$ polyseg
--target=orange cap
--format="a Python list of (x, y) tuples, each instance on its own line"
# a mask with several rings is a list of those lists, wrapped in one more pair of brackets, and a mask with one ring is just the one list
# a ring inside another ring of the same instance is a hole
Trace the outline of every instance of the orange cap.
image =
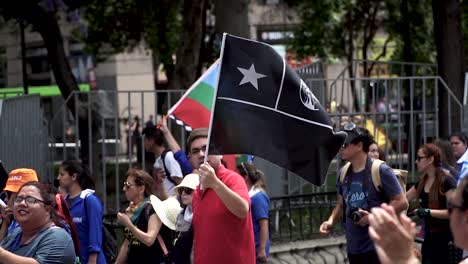
[(9, 174), (9, 176), (5, 186), (4, 191), (10, 191), (16, 193), (17, 193), (22, 186), (24, 184), (31, 181), (38, 181), (38, 177), (35, 170), (27, 168), (17, 168), (19, 169), (12, 170)]

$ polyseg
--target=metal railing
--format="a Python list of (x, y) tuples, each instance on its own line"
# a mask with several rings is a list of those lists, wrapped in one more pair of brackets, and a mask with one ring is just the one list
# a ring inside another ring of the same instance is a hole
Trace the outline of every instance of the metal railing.
[[(73, 92), (64, 102), (60, 108), (49, 122), (49, 173), (52, 175), (56, 174), (57, 168), (61, 161), (68, 159), (80, 159), (80, 152), (81, 144), (79, 137), (80, 130), (84, 129), (89, 139), (87, 154), (91, 164), (90, 169), (96, 183), (96, 190), (103, 202), (108, 213), (117, 213), (124, 202), (124, 197), (121, 193), (121, 186), (128, 169), (135, 166), (145, 169), (152, 167), (154, 160), (148, 163), (147, 158), (148, 153), (144, 151), (144, 137), (140, 136), (137, 141), (133, 140), (125, 122), (130, 125), (135, 116), (141, 116), (139, 134), (144, 127), (147, 115), (161, 116), (155, 109), (159, 109), (157, 97), (165, 96), (168, 109), (172, 106), (173, 99), (181, 96), (186, 91), (182, 90), (156, 90), (152, 91), (105, 91)], [(83, 128), (78, 119), (73, 117), (66, 105), (72, 99), (76, 107), (75, 112), (86, 115), (87, 126)], [(174, 136), (184, 148), (186, 132), (181, 128)], [(169, 122), (169, 129), (172, 129), (173, 124)], [(145, 102), (151, 98), (151, 103)]]
[[(142, 168), (149, 168), (152, 164), (144, 162), (148, 153), (143, 152), (144, 146), (142, 137), (137, 141), (132, 141), (125, 126), (125, 120), (132, 120), (136, 114), (142, 117), (139, 124), (143, 128), (146, 115), (152, 114), (158, 117), (158, 97), (165, 96), (168, 109), (184, 91), (180, 90), (154, 91), (92, 91), (88, 93), (73, 93), (49, 123), (50, 147), (50, 172), (53, 176), (58, 161), (71, 158), (79, 158), (80, 143), (77, 135), (81, 129), (86, 129), (90, 140), (88, 147), (90, 160), (94, 163), (92, 167), (93, 173), (100, 183), (98, 193), (107, 194), (101, 198), (111, 212), (119, 211), (122, 197), (120, 186), (127, 168), (137, 165)], [(449, 105), (447, 119), (458, 118), (463, 119), (461, 103), (453, 94), (440, 77), (434, 76), (424, 77), (376, 78), (352, 78), (344, 81), (356, 81), (359, 85), (354, 88), (361, 90), (365, 89), (373, 94), (369, 109), (362, 108), (359, 112), (346, 109), (329, 109), (329, 116), (338, 130), (343, 123), (350, 120), (365, 127), (369, 122), (374, 126), (368, 127), (374, 135), (381, 134), (384, 139), (384, 149), (389, 165), (414, 171), (415, 152), (419, 146), (439, 136), (439, 109), (441, 104)], [(326, 184), (321, 187), (314, 186), (287, 172), (288, 194), (326, 192), (335, 190), (336, 177), (340, 166), (339, 160), (335, 158), (330, 167)], [(65, 105), (68, 100), (75, 100), (75, 105), (87, 116), (88, 126), (83, 128), (69, 113)], [(182, 129), (174, 130), (176, 139), (183, 145), (188, 134)], [(385, 109), (377, 112), (379, 95), (387, 100), (381, 103)], [(446, 89), (448, 98), (438, 98), (438, 89)], [(285, 171), (275, 171), (267, 177), (284, 177)], [(461, 114), (457, 117), (451, 116), (455, 107)], [(363, 93), (357, 99), (364, 101), (368, 97)], [(401, 101), (405, 92), (408, 102)], [(315, 80), (324, 83), (330, 83), (330, 80)], [(415, 174), (411, 174), (410, 181), (414, 182)], [(73, 132), (74, 136), (69, 136), (68, 127)], [(168, 127), (175, 128), (174, 123), (170, 122)], [(330, 106), (332, 102), (325, 102), (324, 105)], [(338, 89), (338, 87), (330, 87), (327, 89)], [(453, 130), (449, 124), (448, 131)], [(148, 103), (149, 98), (154, 103)], [(390, 105), (396, 109), (391, 110)]]
[[(324, 219), (328, 218), (336, 204), (337, 192), (327, 192), (323, 193), (318, 193), (303, 195), (276, 197), (270, 199), (269, 222), (270, 239), (274, 242), (302, 240), (323, 237), (319, 232), (319, 228)], [(342, 229), (340, 224), (336, 224), (332, 235), (339, 235), (343, 233)]]
[[(454, 131), (452, 123), (456, 118), (463, 125), (463, 105), (439, 76), (416, 76), (414, 77), (363, 78), (342, 78), (340, 82), (334, 79), (325, 80), (329, 85), (327, 91), (338, 96), (332, 99), (321, 103), (328, 108), (330, 117), (336, 130), (342, 128), (345, 122), (353, 121), (360, 126), (368, 128), (380, 144), (385, 154), (387, 163), (394, 168), (406, 169), (410, 171), (409, 182), (417, 181), (415, 170), (415, 160), (417, 148), (422, 144), (430, 142), (439, 137), (439, 124), (440, 118), (444, 118), (448, 124), (446, 129), (449, 135)], [(340, 160), (335, 158), (329, 169), (326, 184), (321, 187), (317, 187), (294, 175), (289, 175), (288, 185), (293, 187), (289, 193), (327, 192), (335, 189), (336, 177), (340, 167)], [(361, 106), (357, 111), (353, 110), (353, 101), (350, 82), (355, 82), (354, 88), (357, 94), (357, 100)], [(440, 117), (440, 110), (443, 106), (447, 107), (446, 115)], [(446, 97), (442, 98), (438, 96), (440, 88), (446, 92)]]
[[(357, 60), (353, 60), (346, 65), (343, 69), (331, 82), (328, 97), (328, 101), (332, 101), (337, 95), (338, 90), (332, 88), (337, 86), (342, 88), (341, 94), (344, 94), (344, 87), (350, 86), (355, 82), (353, 79), (358, 80), (362, 78), (381, 79), (396, 77), (409, 77), (432, 76), (437, 76), (438, 71), (437, 64), (394, 61)], [(354, 76), (349, 76), (349, 69), (350, 65), (354, 71)], [(372, 68), (367, 75), (364, 71), (365, 68), (369, 69)], [(343, 104), (343, 100), (337, 102)], [(409, 76), (406, 72), (409, 71)]]

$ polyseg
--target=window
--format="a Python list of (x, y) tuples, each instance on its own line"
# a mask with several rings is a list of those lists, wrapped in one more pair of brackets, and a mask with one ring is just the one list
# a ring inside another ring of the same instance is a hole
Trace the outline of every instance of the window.
[(51, 69), (48, 60), (47, 55), (47, 51), (43, 43), (38, 43), (34, 44), (31, 44), (26, 47), (26, 59), (28, 78), (28, 84), (31, 86), (42, 86), (49, 85), (53, 84), (52, 77)]

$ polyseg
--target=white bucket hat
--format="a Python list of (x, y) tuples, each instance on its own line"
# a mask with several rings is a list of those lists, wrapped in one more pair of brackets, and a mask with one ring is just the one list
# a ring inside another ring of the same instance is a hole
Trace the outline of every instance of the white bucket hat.
[(180, 184), (173, 188), (176, 193), (179, 193), (179, 189), (187, 187), (188, 188), (195, 190), (196, 188), (199, 184), (199, 180), (200, 176), (197, 174), (193, 174), (193, 173), (185, 176)]
[(173, 230), (175, 230), (175, 226), (177, 218), (177, 216), (182, 209), (179, 202), (175, 197), (171, 197), (163, 201), (154, 195), (150, 195), (150, 201), (156, 213), (164, 225)]

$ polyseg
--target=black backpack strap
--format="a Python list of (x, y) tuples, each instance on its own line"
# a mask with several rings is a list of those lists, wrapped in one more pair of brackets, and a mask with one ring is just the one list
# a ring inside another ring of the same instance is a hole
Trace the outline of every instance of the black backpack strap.
[(161, 159), (164, 170), (166, 174), (166, 178), (172, 183), (175, 185), (177, 185), (177, 184), (171, 177), (170, 172), (166, 166), (165, 162), (165, 158), (166, 154), (171, 150), (165, 150), (161, 155)]
[(347, 197), (344, 197), (343, 195), (343, 203), (342, 216), (342, 220), (343, 224), (346, 223), (347, 214), (346, 216), (347, 208), (346, 199), (349, 198), (349, 192), (352, 180), (351, 179), (349, 175), (349, 171), (352, 170), (351, 165), (347, 168), (347, 170), (344, 176), (342, 184), (340, 181), (341, 186), (342, 185), (346, 184), (348, 195), (347, 193)]

